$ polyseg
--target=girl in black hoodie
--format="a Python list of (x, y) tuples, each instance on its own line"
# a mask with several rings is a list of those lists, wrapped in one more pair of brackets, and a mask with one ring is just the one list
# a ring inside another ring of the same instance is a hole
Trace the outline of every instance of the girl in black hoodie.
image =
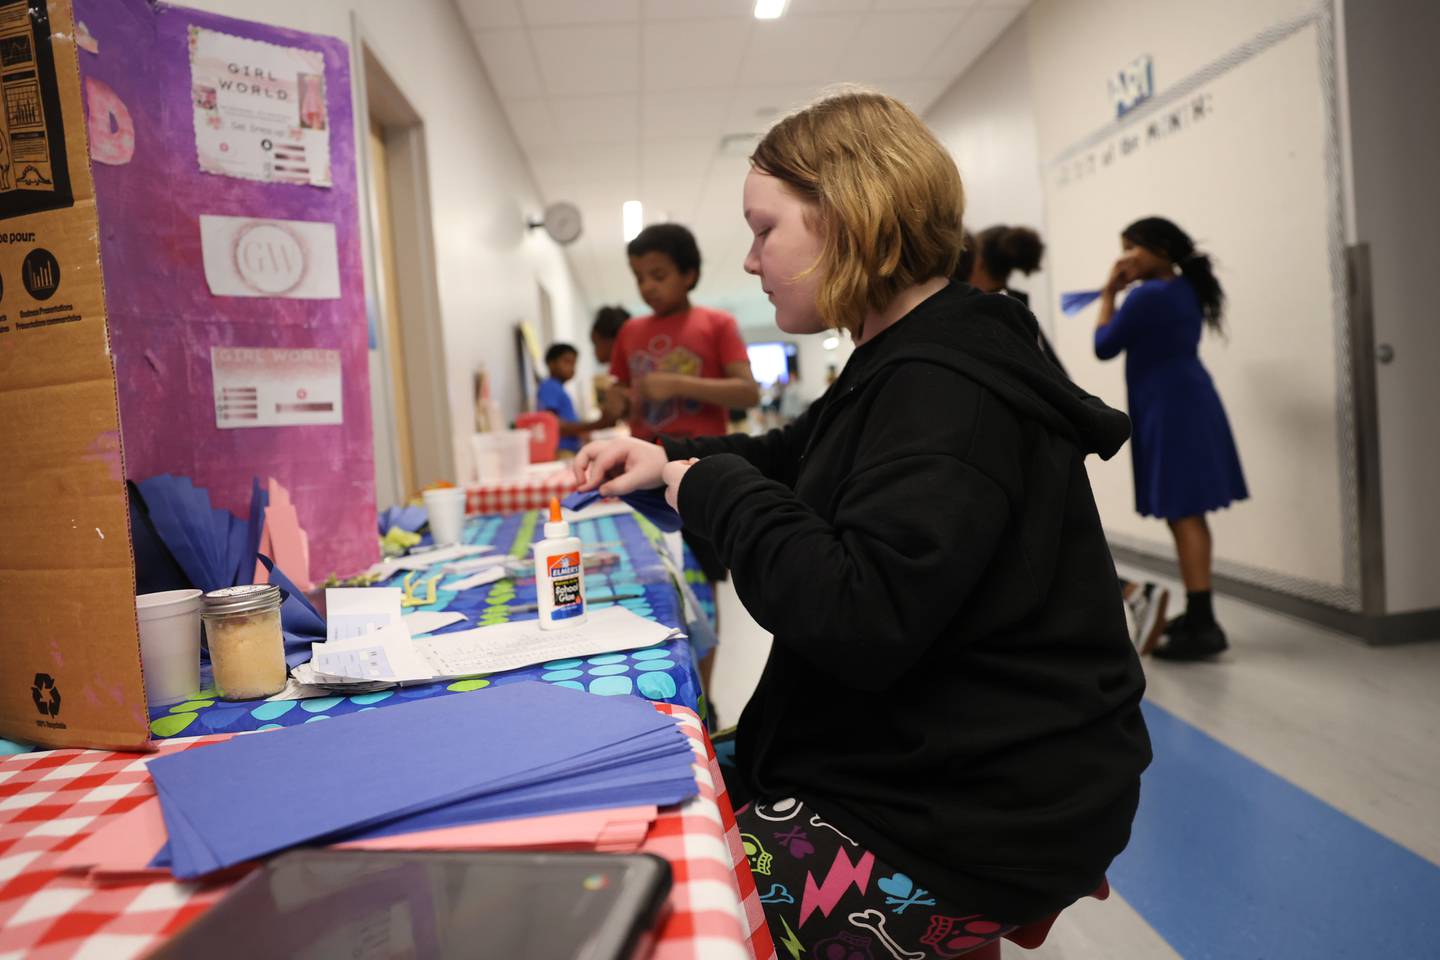
[(789, 955), (877, 944), (893, 955), (953, 957), (985, 945), (1012, 926), (1043, 919), (1095, 889), (1127, 841), (1150, 748), (1139, 706), (1144, 680), (1125, 625), (1116, 577), (1082, 461), (1089, 452), (1109, 458), (1128, 438), (1128, 419), (1075, 386), (1041, 356), (1034, 317), (1014, 299), (949, 282), (961, 250), (963, 193), (953, 161), (916, 115), (892, 98), (857, 92), (822, 101), (776, 124), (756, 150), (745, 186), (745, 217), (755, 237), (745, 264), (774, 303), (779, 329), (792, 334), (848, 330), (858, 347), (837, 382), (794, 424), (768, 434), (664, 442), (606, 441), (585, 447), (575, 463), (580, 486), (614, 495), (663, 484), (686, 525), (716, 546), (748, 611), (776, 638), (763, 675), (738, 724), (734, 796), (754, 799), (738, 816), (772, 932)]

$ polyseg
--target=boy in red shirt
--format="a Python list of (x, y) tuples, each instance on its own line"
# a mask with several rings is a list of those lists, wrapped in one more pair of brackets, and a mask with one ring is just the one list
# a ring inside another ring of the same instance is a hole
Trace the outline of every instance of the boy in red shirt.
[[(628, 320), (618, 331), (611, 357), (611, 372), (631, 396), (629, 425), (633, 435), (649, 442), (661, 435), (682, 438), (728, 434), (728, 409), (753, 407), (759, 403), (760, 392), (752, 376), (746, 348), (733, 315), (689, 303), (689, 295), (699, 280), (701, 257), (693, 234), (680, 224), (666, 223), (648, 226), (628, 244), (627, 251), (640, 294), (654, 314)], [(685, 532), (685, 538), (711, 583), (726, 578), (726, 571), (709, 542)], [(714, 650), (699, 652), (702, 678), (708, 688)]]
[(699, 280), (700, 256), (693, 234), (680, 224), (665, 223), (648, 226), (626, 247), (641, 297), (655, 313), (627, 321), (617, 334), (611, 358), (611, 373), (632, 392), (630, 424), (633, 435), (648, 441), (662, 435), (686, 438), (728, 433), (727, 408), (749, 408), (759, 403), (759, 390), (752, 377), (746, 347), (734, 318), (728, 313), (690, 304), (689, 295)]

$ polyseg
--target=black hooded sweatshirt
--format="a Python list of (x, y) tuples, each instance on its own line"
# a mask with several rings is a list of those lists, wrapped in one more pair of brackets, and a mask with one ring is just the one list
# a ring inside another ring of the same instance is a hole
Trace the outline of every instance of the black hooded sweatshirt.
[(1016, 925), (1049, 916), (1095, 889), (1128, 838), (1151, 748), (1139, 706), (1145, 682), (1124, 621), (1119, 585), (1083, 464), (1088, 453), (1111, 457), (1129, 436), (1128, 418), (1080, 390), (1041, 357), (1033, 315), (1012, 298), (952, 283), (860, 348), (827, 393), (789, 427), (762, 435), (664, 441), (670, 458), (702, 457), (686, 474), (678, 498), (686, 528), (710, 540), (731, 570), (741, 602), (775, 640), (762, 677), (739, 722), (736, 745), (743, 792), (763, 800), (797, 796), (869, 850), (956, 906)]

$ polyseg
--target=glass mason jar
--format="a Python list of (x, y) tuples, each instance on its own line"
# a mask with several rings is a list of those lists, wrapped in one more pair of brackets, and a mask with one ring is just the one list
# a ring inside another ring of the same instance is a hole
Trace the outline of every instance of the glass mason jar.
[(280, 612), (282, 597), (278, 587), (268, 584), (232, 586), (204, 594), (202, 613), (215, 682), (221, 698), (228, 700), (259, 699), (279, 692), (286, 686), (287, 676)]

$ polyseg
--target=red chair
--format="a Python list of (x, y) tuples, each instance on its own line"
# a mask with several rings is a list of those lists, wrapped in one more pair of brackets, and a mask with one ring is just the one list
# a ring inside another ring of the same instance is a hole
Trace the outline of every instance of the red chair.
[(560, 438), (559, 419), (552, 411), (539, 411), (520, 415), (515, 422), (516, 429), (527, 430), (530, 434), (530, 463), (542, 463), (556, 460)]
[[(1028, 950), (1036, 949), (1044, 943), (1059, 914), (1048, 918), (1021, 926), (1004, 935), (1002, 939), (1007, 939), (1021, 947)], [(1001, 960), (1001, 943), (998, 939), (982, 947), (962, 955), (968, 960)], [(1102, 880), (1100, 886), (1088, 896), (1100, 900), (1107, 899), (1110, 894), (1108, 880)]]

